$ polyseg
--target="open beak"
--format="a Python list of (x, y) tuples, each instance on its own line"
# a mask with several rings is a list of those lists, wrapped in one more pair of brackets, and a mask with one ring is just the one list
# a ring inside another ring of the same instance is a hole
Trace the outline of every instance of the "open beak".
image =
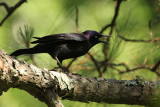
[(101, 35), (101, 37), (98, 41), (101, 43), (103, 43), (110, 44), (108, 42), (104, 41), (103, 42), (104, 38), (108, 37), (112, 37), (109, 35)]

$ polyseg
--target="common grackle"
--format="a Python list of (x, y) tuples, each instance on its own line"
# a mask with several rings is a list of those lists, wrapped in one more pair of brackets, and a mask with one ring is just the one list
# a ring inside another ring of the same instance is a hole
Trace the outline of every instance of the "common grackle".
[(108, 43), (99, 39), (99, 38), (104, 37), (109, 37), (111, 36), (103, 35), (95, 31), (88, 30), (81, 33), (65, 33), (50, 35), (42, 37), (43, 38), (37, 37), (33, 37), (38, 40), (32, 42), (30, 43), (34, 44), (38, 43), (34, 47), (26, 49), (21, 49), (17, 50), (10, 55), (15, 57), (23, 54), (30, 54), (43, 53), (47, 53), (49, 54), (56, 60), (59, 67), (62, 67), (62, 61), (69, 58), (75, 58), (83, 55), (87, 53), (90, 49), (90, 48), (99, 43)]

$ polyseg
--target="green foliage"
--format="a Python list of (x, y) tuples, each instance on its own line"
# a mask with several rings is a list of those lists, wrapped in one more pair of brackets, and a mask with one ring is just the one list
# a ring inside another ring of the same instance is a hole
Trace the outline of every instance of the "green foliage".
[(33, 107), (34, 104), (34, 107), (47, 107), (44, 103), (40, 102), (39, 101), (39, 100), (30, 95), (26, 92), (22, 90), (16, 89), (10, 89), (6, 92), (3, 92), (3, 94), (0, 98), (0, 107)]
[(30, 46), (31, 39), (33, 36), (34, 31), (31, 27), (30, 29), (28, 25), (24, 25), (24, 29), (20, 27), (19, 28), (17, 36), (17, 39), (21, 46), (22, 44), (24, 48), (29, 48)]
[[(0, 47), (9, 52), (16, 50), (15, 49), (12, 44), (16, 45), (16, 49), (21, 47), (22, 48), (27, 48), (31, 47), (30, 43), (34, 33), (37, 36), (44, 36), (50, 34), (69, 32), (76, 32), (75, 21), (75, 6), (78, 5), (79, 11), (79, 25), (81, 31), (88, 30), (93, 30), (100, 31), (105, 25), (110, 23), (113, 17), (114, 13), (115, 5), (113, 0), (48, 0), (33, 0), (23, 5), (19, 8), (14, 13), (4, 24), (0, 29)], [(156, 61), (160, 59), (160, 50), (159, 43), (134, 43), (126, 42), (117, 37), (119, 34), (126, 38), (133, 39), (150, 39), (148, 24), (149, 20), (152, 19), (152, 29), (154, 38), (160, 37), (159, 28), (160, 30), (159, 11), (156, 10), (160, 7), (156, 1), (157, 0), (128, 0), (123, 2), (121, 6), (119, 15), (116, 24), (117, 31), (114, 30), (111, 38), (108, 52), (108, 57), (110, 62), (119, 63), (123, 62), (123, 63), (127, 64), (130, 68), (138, 66), (143, 65), (153, 66)], [(11, 89), (0, 97), (0, 107), (26, 107), (30, 106), (39, 107), (45, 107), (46, 105), (42, 103), (25, 92), (15, 89)], [(120, 74), (115, 70), (108, 68), (106, 73), (104, 74), (103, 78), (130, 79), (135, 79), (137, 75), (141, 76), (146, 80), (154, 81), (158, 79), (157, 75), (148, 70), (139, 70), (128, 73)], [(84, 76), (89, 77), (96, 77), (98, 74), (94, 64), (88, 56), (86, 55), (81, 57), (71, 66), (71, 70)], [(45, 54), (41, 54), (39, 55), (35, 55), (36, 62), (39, 67), (44, 67), (50, 69), (57, 65), (50, 56)], [(74, 106), (83, 107), (105, 107), (105, 104), (94, 103), (92, 102), (87, 104), (85, 103), (70, 101), (66, 100), (62, 100), (64, 105), (67, 107), (76, 107)], [(99, 44), (89, 51), (98, 61), (102, 61), (104, 57), (102, 53), (103, 48), (103, 44)], [(122, 105), (106, 104), (107, 107), (139, 107), (141, 106), (129, 105)], [(0, 7), (0, 19), (6, 14), (5, 10)], [(71, 61), (69, 60), (64, 61), (64, 65), (69, 65), (67, 64)], [(110, 29), (107, 29), (103, 34), (108, 34)], [(14, 5), (13, 1), (9, 1), (9, 5)], [(124, 67), (118, 67), (122, 70), (124, 70)], [(16, 40), (18, 40), (19, 44), (18, 45)], [(19, 29), (17, 31), (17, 25)], [(19, 27), (20, 26), (25, 26), (23, 27)], [(29, 25), (33, 27), (29, 27)], [(16, 37), (16, 39), (12, 39)]]
[(114, 62), (121, 54), (123, 50), (123, 40), (118, 37), (118, 36), (119, 35), (117, 31), (112, 37), (110, 42), (111, 46), (109, 46), (108, 59), (110, 59), (111, 62)]

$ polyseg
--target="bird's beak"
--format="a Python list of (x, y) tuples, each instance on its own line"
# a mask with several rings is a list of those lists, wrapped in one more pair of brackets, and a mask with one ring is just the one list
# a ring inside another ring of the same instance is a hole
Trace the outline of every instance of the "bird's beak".
[[(101, 39), (97, 40), (101, 43), (103, 43), (110, 44), (108, 42), (104, 41), (103, 41), (105, 37), (112, 37), (109, 35), (101, 35)], [(102, 39), (103, 39), (103, 40), (102, 41)]]

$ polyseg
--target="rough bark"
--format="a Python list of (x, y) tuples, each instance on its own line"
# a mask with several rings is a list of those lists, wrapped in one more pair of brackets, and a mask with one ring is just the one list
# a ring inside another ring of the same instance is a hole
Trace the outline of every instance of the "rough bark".
[(130, 80), (117, 80), (113, 79), (93, 78), (86, 78), (80, 75), (68, 73), (68, 74), (58, 71), (49, 71), (45, 69), (38, 68), (30, 64), (25, 63), (27, 62), (22, 62), (7, 55), (7, 53), (1, 50), (0, 51), (0, 90), (1, 96), (3, 91), (7, 91), (10, 88), (18, 88), (26, 91), (30, 94), (37, 98), (41, 101), (45, 102), (48, 106), (49, 107), (63, 107), (63, 105), (59, 99), (58, 100), (58, 96), (62, 97), (63, 99), (67, 99), (76, 101), (87, 102), (91, 101), (92, 102), (101, 102), (119, 104), (125, 104), (148, 105), (152, 105), (152, 106), (156, 104), (158, 105), (160, 100), (158, 100), (159, 96), (159, 82), (154, 82), (144, 81), (140, 79)]

